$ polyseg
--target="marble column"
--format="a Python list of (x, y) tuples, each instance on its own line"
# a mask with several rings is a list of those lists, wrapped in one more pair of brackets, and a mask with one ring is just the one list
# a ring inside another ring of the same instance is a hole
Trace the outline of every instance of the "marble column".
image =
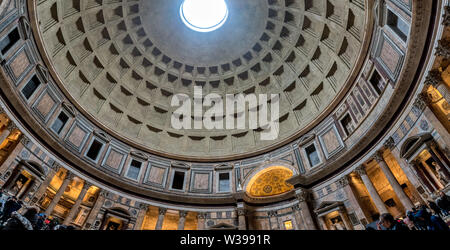
[(439, 91), (440, 94), (442, 95), (446, 102), (450, 104), (450, 92), (445, 82), (444, 81), (450, 82), (449, 72), (447, 70), (441, 73), (439, 70), (433, 70), (431, 71), (430, 71), (425, 80), (425, 84), (431, 85), (432, 86)]
[[(421, 195), (417, 190), (417, 186), (423, 185), (419, 177), (416, 173), (416, 170), (406, 162), (407, 161), (400, 156), (400, 152), (398, 148), (393, 146), (394, 147), (390, 147), (390, 151), (392, 155), (395, 159), (405, 174), (408, 180), (412, 185), (409, 190), (411, 191), (413, 196), (422, 204), (425, 204)], [(392, 136), (389, 140), (393, 141)]]
[(305, 226), (307, 230), (317, 230), (315, 223), (310, 211), (308, 204), (309, 197), (309, 193), (305, 190), (300, 188), (295, 191), (295, 194), (299, 202), (299, 205)]
[(347, 212), (344, 207), (340, 207), (339, 209), (339, 213), (347, 230), (353, 230), (353, 226), (348, 216)]
[(321, 216), (320, 218), (319, 216), (319, 222), (322, 229), (323, 230), (329, 230), (329, 229), (325, 220), (325, 217)]
[(360, 176), (364, 184), (368, 191), (370, 196), (376, 207), (380, 215), (384, 213), (388, 213), (388, 211), (384, 203), (379, 195), (376, 190), (372, 182), (368, 176), (364, 166), (363, 165), (356, 168), (356, 171)]
[[(424, 188), (427, 193), (430, 194), (434, 192), (435, 191), (433, 186), (430, 181), (421, 170), (420, 168), (419, 170), (419, 162), (416, 160), (415, 160), (410, 163), (411, 170), (412, 168), (418, 177), (420, 182)], [(428, 196), (427, 194), (421, 194), (424, 196), (425, 200), (429, 197)], [(425, 203), (424, 203), (422, 204), (427, 204)]]
[(205, 230), (205, 221), (207, 217), (207, 213), (203, 212), (199, 212), (197, 216), (198, 220), (197, 225), (197, 229), (200, 230)]
[[(9, 154), (0, 166), (0, 173), (5, 173), (11, 165), (12, 164), (17, 162), (17, 156), (21, 155), (22, 150), (24, 149), (26, 144), (27, 144), (29, 139), (23, 134), (22, 134), (20, 139), (20, 143), (18, 143), (15, 147)], [(6, 180), (2, 180), (2, 178), (0, 178), (0, 185), (3, 185)]]
[(363, 218), (367, 221), (369, 221), (368, 217), (366, 215), (361, 207), (359, 200), (355, 194), (353, 189), (350, 183), (351, 183), (351, 176), (347, 175), (339, 179), (337, 183), (338, 187), (343, 189), (349, 201), (355, 212), (358, 219)]
[(241, 230), (247, 230), (247, 225), (246, 220), (247, 210), (245, 205), (244, 202), (239, 202), (237, 205), (238, 223), (238, 229)]
[(432, 124), (432, 126), (436, 131), (442, 138), (444, 142), (450, 142), (450, 134), (438, 118), (430, 108), (431, 102), (430, 98), (425, 94), (420, 94), (416, 99), (413, 105), (415, 109), (422, 111), (427, 120)]
[(178, 230), (184, 230), (185, 225), (186, 217), (188, 213), (187, 211), (179, 211), (179, 215)]
[(139, 206), (140, 209), (138, 214), (134, 228), (136, 230), (142, 230), (142, 227), (144, 220), (149, 208), (149, 205), (147, 204), (141, 203)]
[(88, 190), (91, 186), (91, 184), (85, 181), (82, 189), (76, 201), (70, 210), (69, 213), (63, 222), (63, 225), (68, 225), (72, 222), (74, 217), (78, 211), (81, 204)]
[(94, 223), (96, 218), (102, 207), (105, 200), (108, 195), (108, 192), (105, 190), (99, 190), (99, 193), (95, 202), (89, 214), (84, 223), (83, 228), (86, 229), (91, 229), (93, 224)]
[(303, 221), (301, 217), (301, 209), (299, 205), (300, 204), (295, 204), (293, 208), (294, 215), (297, 225), (298, 230), (305, 230), (305, 226)]
[(44, 181), (39, 187), (37, 191), (35, 193), (31, 203), (33, 204), (37, 204), (46, 191), (52, 180), (55, 176), (57, 172), (57, 169), (53, 170), (54, 169), (50, 169)]
[(156, 230), (162, 230), (162, 228), (164, 220), (165, 215), (167, 211), (167, 208), (159, 208), (159, 214), (157, 222), (155, 229)]
[(50, 203), (45, 212), (45, 213), (47, 216), (51, 215), (51, 214), (61, 198), (65, 191), (67, 187), (70, 183), (72, 180), (74, 176), (72, 173), (68, 172), (67, 172), (64, 180), (62, 184)]
[[(280, 224), (279, 224), (277, 211), (269, 211), (268, 214), (269, 224), (270, 230), (280, 230)], [(299, 210), (301, 210), (300, 208)]]
[(373, 158), (378, 164), (384, 174), (388, 180), (395, 193), (406, 210), (411, 210), (414, 206), (409, 198), (406, 194), (394, 175), (387, 164), (384, 158), (383, 159), (383, 154), (381, 151), (377, 151), (374, 156)]
[(7, 138), (17, 127), (14, 123), (15, 122), (9, 121), (8, 125), (6, 127), (2, 133), (0, 135), (0, 144), (2, 144)]

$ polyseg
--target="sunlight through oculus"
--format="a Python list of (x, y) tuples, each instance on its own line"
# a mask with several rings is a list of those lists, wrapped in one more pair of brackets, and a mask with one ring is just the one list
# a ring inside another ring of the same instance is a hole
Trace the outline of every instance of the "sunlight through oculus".
[(229, 14), (227, 5), (224, 0), (184, 0), (180, 8), (180, 14), (183, 21), (189, 28), (195, 31), (202, 32), (210, 32), (216, 30), (222, 26), (223, 26), (227, 19)]

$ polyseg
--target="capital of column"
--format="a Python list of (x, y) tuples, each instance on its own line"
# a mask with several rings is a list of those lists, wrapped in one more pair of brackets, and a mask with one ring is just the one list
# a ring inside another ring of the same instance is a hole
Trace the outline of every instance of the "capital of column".
[(85, 189), (86, 190), (90, 188), (93, 184), (87, 181), (84, 181), (84, 184), (82, 189)]
[(144, 203), (140, 203), (139, 205), (139, 209), (142, 210), (143, 210), (147, 211), (149, 207), (149, 205)]
[(418, 95), (414, 102), (413, 106), (418, 109), (422, 111), (425, 109), (430, 102), (428, 97), (427, 97), (425, 93), (422, 93)]
[(442, 24), (446, 26), (450, 26), (450, 6), (445, 6), (444, 9), (443, 20)]
[(109, 192), (106, 190), (102, 189), (99, 194), (101, 196), (107, 198), (109, 196)]
[(269, 211), (268, 214), (269, 217), (276, 217), (277, 215), (277, 211)]
[(185, 218), (187, 216), (188, 212), (188, 211), (181, 210), (180, 212), (179, 210), (179, 217), (181, 218)]
[(382, 151), (376, 151), (372, 157), (372, 159), (376, 161), (377, 163), (384, 162), (383, 154)]
[(438, 41), (438, 46), (436, 47), (436, 51), (435, 55), (440, 56), (446, 58), (450, 58), (450, 41), (448, 41), (444, 39)]
[(304, 202), (308, 201), (309, 197), (309, 192), (307, 190), (300, 188), (301, 189), (297, 189), (295, 192), (296, 197), (299, 201), (300, 202)]
[(391, 150), (395, 148), (395, 141), (392, 136), (388, 138), (383, 144), (384, 148)]
[(349, 185), (350, 181), (349, 182), (349, 177), (350, 176), (346, 175), (344, 176), (339, 179), (338, 178), (337, 184), (338, 188), (342, 188), (348, 185)]
[(354, 171), (355, 172), (360, 176), (367, 175), (367, 173), (364, 165), (359, 165), (361, 166), (356, 167)]
[(237, 212), (238, 216), (246, 216), (247, 214), (247, 210), (243, 208), (237, 208)]
[(167, 211), (167, 208), (164, 208), (160, 207), (159, 210), (159, 215), (165, 215)]
[(442, 76), (440, 71), (436, 69), (435, 70), (431, 70), (426, 77), (424, 82), (426, 85), (430, 85), (436, 88), (442, 81)]
[(197, 214), (197, 218), (200, 219), (206, 219), (207, 217), (207, 213), (205, 212), (201, 212)]
[(68, 170), (64, 179), (65, 180), (69, 180), (73, 179), (76, 175), (73, 173), (69, 171)]
[(291, 208), (295, 211), (301, 211), (301, 209), (299, 205), (300, 204), (296, 204)]
[(13, 130), (18, 129), (17, 125), (11, 120), (8, 122), (7, 129), (8, 130), (12, 132)]

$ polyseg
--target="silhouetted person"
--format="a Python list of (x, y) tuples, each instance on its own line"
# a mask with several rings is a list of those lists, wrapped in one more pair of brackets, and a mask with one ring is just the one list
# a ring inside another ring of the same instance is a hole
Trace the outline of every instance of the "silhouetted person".
[(440, 217), (432, 215), (425, 210), (423, 209), (419, 211), (418, 211), (415, 216), (416, 220), (424, 227), (428, 230), (433, 231), (447, 231), (449, 230), (448, 226)]
[(10, 218), (12, 213), (19, 210), (22, 206), (23, 205), (19, 204), (16, 197), (10, 197), (6, 202), (4, 206), (3, 214), (1, 219), (0, 220), (1, 224)]
[(11, 214), (11, 218), (9, 218), (4, 227), (2, 230), (34, 230), (33, 226), (32, 226), (37, 214), (37, 209), (35, 208), (30, 208), (22, 215), (20, 214), (16, 211)]
[(9, 198), (6, 194), (2, 188), (0, 188), (0, 219), (3, 213), (4, 205), (8, 199)]
[(440, 191), (439, 196), (440, 196), (437, 201), (437, 204), (441, 210), (444, 214), (446, 216), (448, 216), (450, 212), (450, 197), (447, 195), (442, 191)]
[[(394, 231), (409, 231), (408, 227), (406, 225), (395, 220), (393, 216), (389, 213), (385, 213), (380, 216), (380, 223), (378, 224), (382, 225), (385, 229), (385, 230)], [(381, 231), (381, 226), (380, 229)]]
[(440, 207), (434, 202), (433, 201), (429, 201), (428, 203), (430, 208), (436, 215), (440, 217), (444, 216), (442, 212), (441, 211)]

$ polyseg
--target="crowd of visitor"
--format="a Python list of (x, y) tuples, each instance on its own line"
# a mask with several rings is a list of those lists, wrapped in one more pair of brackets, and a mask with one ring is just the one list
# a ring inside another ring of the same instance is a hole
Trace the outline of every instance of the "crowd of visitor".
[(416, 230), (439, 231), (450, 231), (449, 225), (444, 220), (449, 216), (450, 206), (450, 197), (443, 192), (439, 192), (439, 197), (436, 201), (428, 200), (428, 206), (424, 205), (417, 206), (410, 211), (407, 211), (404, 218), (395, 219), (390, 213), (384, 213), (372, 223), (366, 226), (366, 230), (382, 230), (405, 231)]
[[(370, 231), (375, 230), (385, 230), (402, 231), (417, 230), (440, 231), (450, 231), (449, 225), (444, 221), (450, 214), (450, 197), (443, 192), (440, 192), (439, 197), (436, 201), (428, 201), (428, 206), (421, 205), (412, 209), (412, 211), (407, 211), (404, 218), (395, 219), (391, 214), (385, 213), (377, 217), (373, 222), (366, 226), (366, 230)], [(75, 230), (75, 227), (62, 225), (57, 218), (49, 218), (45, 213), (38, 213), (39, 209), (35, 207), (25, 208), (23, 203), (14, 196), (9, 196), (0, 188), (0, 230)], [(22, 210), (22, 214), (18, 212)]]
[[(14, 196), (9, 196), (0, 188), (0, 230), (75, 230), (74, 226), (69, 226), (61, 225), (58, 218), (51, 218), (47, 217), (44, 213), (38, 213), (39, 209), (35, 207), (26, 208), (23, 203)], [(22, 213), (18, 212), (22, 210), (24, 211)]]

